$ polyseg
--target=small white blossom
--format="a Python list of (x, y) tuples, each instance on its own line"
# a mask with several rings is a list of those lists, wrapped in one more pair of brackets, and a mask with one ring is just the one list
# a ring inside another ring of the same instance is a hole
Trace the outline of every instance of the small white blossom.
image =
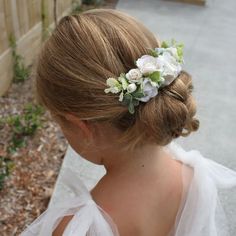
[(146, 101), (150, 100), (150, 98), (155, 97), (158, 93), (158, 87), (154, 86), (153, 87), (149, 79), (147, 78), (145, 78), (142, 85), (143, 85), (143, 91), (145, 95), (144, 97), (136, 99), (144, 102), (148, 102)]
[(141, 83), (142, 74), (140, 70), (138, 69), (131, 69), (127, 74), (126, 72), (126, 77), (130, 82), (137, 83)]
[(106, 80), (106, 84), (111, 87), (112, 87), (116, 86), (118, 82), (117, 81), (115, 78), (109, 78)]
[(113, 93), (117, 93), (121, 91), (121, 86), (119, 82), (114, 78), (108, 78), (106, 81), (107, 86), (111, 87), (110, 88), (106, 88), (104, 91), (105, 93), (109, 93), (109, 92)]
[(117, 87), (111, 87), (109, 88), (108, 88), (104, 90), (106, 92), (104, 93), (109, 93), (110, 92), (115, 94), (120, 92), (120, 89)]
[(132, 83), (128, 85), (127, 90), (130, 94), (131, 93), (134, 92), (137, 88), (137, 86), (133, 83)]

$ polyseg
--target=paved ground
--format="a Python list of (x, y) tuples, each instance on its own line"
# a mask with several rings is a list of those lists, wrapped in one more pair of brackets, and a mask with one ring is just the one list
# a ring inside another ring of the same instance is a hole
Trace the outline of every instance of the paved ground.
[[(236, 16), (235, 12), (236, 8), (236, 0), (223, 1), (219, 0), (208, 0), (206, 6), (197, 6), (162, 0), (120, 0), (118, 4), (117, 8), (126, 12), (136, 17), (140, 20), (152, 31), (159, 37), (164, 40), (173, 38), (185, 44), (185, 69), (189, 71), (193, 76), (195, 88), (194, 94), (197, 100), (198, 110), (197, 115), (200, 120), (200, 130), (187, 138), (182, 138), (177, 141), (186, 149), (197, 149), (205, 156), (236, 170), (236, 96), (236, 49), (235, 45), (236, 39)], [(104, 170), (93, 166), (77, 157), (75, 153), (69, 148), (64, 162), (61, 174), (59, 178), (54, 196), (54, 200), (67, 193), (61, 186), (60, 179), (63, 174), (64, 167), (73, 167), (84, 180), (89, 188), (103, 175)], [(236, 235), (236, 190), (232, 191), (230, 196), (223, 194), (224, 204), (230, 221), (231, 235)]]

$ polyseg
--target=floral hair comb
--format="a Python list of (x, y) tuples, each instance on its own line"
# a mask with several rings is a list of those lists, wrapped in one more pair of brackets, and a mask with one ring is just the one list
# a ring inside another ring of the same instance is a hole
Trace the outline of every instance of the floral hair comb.
[(162, 44), (160, 48), (150, 49), (150, 55), (144, 55), (137, 59), (135, 63), (137, 67), (128, 71), (128, 73), (121, 73), (118, 78), (109, 78), (105, 81), (108, 87), (104, 90), (105, 94), (110, 92), (114, 94), (120, 93), (119, 97), (119, 101), (123, 104), (127, 106), (130, 113), (132, 114), (135, 112), (134, 107), (139, 105), (139, 102), (146, 102), (158, 94), (158, 89), (162, 87), (166, 86), (173, 82), (178, 76), (182, 69), (183, 57), (183, 44), (178, 44), (173, 39), (169, 45), (165, 40)]

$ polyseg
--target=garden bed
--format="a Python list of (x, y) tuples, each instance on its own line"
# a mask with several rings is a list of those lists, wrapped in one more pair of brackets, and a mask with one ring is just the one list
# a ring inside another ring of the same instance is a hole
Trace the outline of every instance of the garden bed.
[[(12, 137), (12, 127), (6, 123), (1, 125), (0, 150), (0, 156), (6, 160), (4, 164), (9, 165), (8, 172), (1, 178), (5, 177), (2, 183), (2, 188), (0, 191), (0, 221), (1, 235), (18, 235), (24, 229), (25, 225), (30, 223), (46, 209), (52, 193), (55, 182), (59, 172), (60, 168), (67, 146), (67, 142), (63, 136), (59, 127), (51, 118), (47, 111), (39, 117), (41, 126), (36, 130), (35, 134), (24, 137), (25, 146), (17, 148), (18, 149), (9, 153), (9, 147)], [(28, 79), (22, 83), (13, 84), (6, 95), (0, 98), (0, 118), (14, 116), (22, 117), (22, 112), (26, 104), (30, 103), (36, 105), (32, 91), (32, 79)]]

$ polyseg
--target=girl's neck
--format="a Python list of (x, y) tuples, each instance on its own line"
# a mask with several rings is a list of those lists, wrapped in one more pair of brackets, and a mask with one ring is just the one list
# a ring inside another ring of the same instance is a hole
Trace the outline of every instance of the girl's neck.
[(107, 150), (107, 151), (103, 153), (102, 159), (102, 163), (104, 166), (107, 172), (107, 174), (115, 174), (125, 172), (133, 171), (137, 168), (143, 167), (148, 164), (153, 163), (151, 162), (155, 161), (155, 165), (159, 160), (160, 162), (162, 158), (165, 154), (163, 148), (159, 146), (151, 144), (149, 144), (132, 152), (122, 152), (118, 150)]

